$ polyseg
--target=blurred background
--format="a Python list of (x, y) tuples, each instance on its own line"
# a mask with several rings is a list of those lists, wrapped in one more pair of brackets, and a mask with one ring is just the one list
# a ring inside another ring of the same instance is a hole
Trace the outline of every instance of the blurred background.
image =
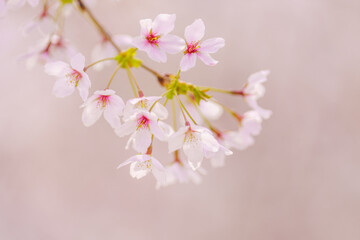
[[(179, 184), (155, 191), (155, 181), (151, 175), (139, 181), (130, 178), (128, 168), (117, 170), (117, 165), (135, 153), (124, 149), (127, 138), (119, 139), (103, 119), (90, 128), (83, 127), (80, 107), (82, 103), (78, 93), (64, 99), (55, 98), (51, 92), (55, 79), (46, 75), (41, 65), (30, 71), (15, 60), (37, 41), (35, 37), (23, 38), (19, 28), (39, 11), (28, 7), (8, 13), (0, 22), (1, 113), (0, 118), (0, 240), (123, 239), (132, 240), (151, 239), (241, 239), (262, 240), (266, 239), (321, 240), (341, 239), (354, 240), (360, 239), (360, 114), (359, 110), (360, 72), (360, 2), (356, 0), (230, 0), (214, 1), (123, 0), (119, 2), (99, 0), (93, 12), (111, 33), (138, 35), (140, 18), (153, 18), (160, 13), (177, 13), (175, 34), (183, 36), (184, 28), (198, 18), (202, 18), (207, 26), (205, 37), (224, 37), (227, 46), (212, 56), (220, 61), (216, 67), (207, 67), (199, 61), (196, 68), (182, 74), (183, 79), (194, 83), (238, 90), (250, 74), (263, 69), (271, 69), (265, 97), (260, 100), (260, 105), (273, 111), (273, 116), (263, 124), (262, 134), (257, 137), (255, 145), (228, 158), (225, 167), (212, 170), (208, 163), (203, 164), (208, 171), (201, 185)], [(66, 35), (89, 59), (92, 48), (101, 38), (86, 20), (75, 11), (66, 22)], [(140, 68), (134, 72), (147, 95), (161, 94), (162, 90), (152, 76)], [(156, 64), (144, 54), (139, 54), (146, 64), (162, 72), (176, 72), (181, 55), (170, 55), (168, 64)], [(113, 66), (101, 72), (89, 71), (94, 91), (105, 86), (113, 71)], [(131, 93), (125, 73), (119, 73), (112, 86), (125, 99), (130, 99)], [(238, 110), (245, 110), (246, 106), (240, 99), (216, 94), (218, 99)], [(166, 145), (161, 145), (153, 152), (163, 163), (172, 160), (166, 152)], [(232, 119), (225, 117), (216, 126), (237, 128)]]

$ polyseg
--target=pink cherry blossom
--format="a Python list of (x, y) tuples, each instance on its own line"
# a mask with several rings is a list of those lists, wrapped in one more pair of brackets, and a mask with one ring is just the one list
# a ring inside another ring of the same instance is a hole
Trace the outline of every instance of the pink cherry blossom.
[(108, 89), (104, 90), (96, 91), (93, 96), (87, 99), (87, 101), (81, 106), (84, 108), (82, 116), (82, 120), (85, 126), (89, 127), (95, 123), (101, 116), (104, 112), (104, 117), (113, 128), (117, 128), (121, 126), (120, 117), (122, 115), (123, 109), (125, 105), (121, 97), (115, 95), (115, 91)]
[(158, 118), (154, 113), (146, 111), (138, 111), (138, 112), (125, 120), (124, 124), (115, 130), (116, 134), (120, 137), (127, 135), (131, 135), (129, 139), (128, 143), (126, 147), (127, 149), (132, 143), (133, 149), (140, 153), (146, 153), (152, 142), (152, 136), (154, 136), (160, 140), (164, 142), (167, 138), (163, 131), (163, 128), (159, 127)]
[(166, 181), (165, 169), (163, 166), (157, 159), (150, 155), (146, 154), (140, 154), (132, 157), (128, 159), (124, 162), (118, 166), (118, 169), (126, 165), (131, 164), (130, 167), (130, 175), (134, 178), (140, 179), (141, 178), (145, 176), (151, 171), (153, 175), (157, 181), (157, 182), (161, 182), (161, 183)]
[(58, 78), (54, 86), (53, 90), (53, 94), (57, 97), (65, 97), (70, 95), (74, 92), (75, 88), (77, 88), (81, 97), (84, 101), (87, 99), (89, 90), (91, 83), (88, 76), (84, 71), (85, 63), (85, 58), (80, 52), (71, 58), (71, 65), (65, 62), (59, 61), (47, 63), (45, 66), (45, 72), (50, 75), (55, 76)]
[[(93, 49), (92, 54), (92, 61), (94, 62), (102, 59), (115, 57), (118, 54), (116, 50), (108, 40), (104, 39), (101, 39), (103, 40), (98, 43), (97, 43)], [(130, 47), (132, 42), (132, 38), (128, 35), (113, 35), (112, 40), (122, 49), (126, 49)], [(94, 69), (99, 71), (103, 69), (107, 65), (111, 64), (111, 61), (104, 61), (93, 66)]]
[(181, 61), (180, 65), (181, 71), (186, 71), (194, 67), (196, 63), (196, 58), (198, 57), (207, 65), (213, 66), (219, 62), (210, 56), (210, 53), (215, 53), (221, 48), (225, 46), (225, 40), (222, 38), (213, 38), (206, 40), (202, 42), (201, 41), (205, 33), (205, 25), (201, 19), (197, 19), (190, 25), (186, 27), (185, 32), (186, 50), (184, 51), (184, 55)]
[(267, 119), (271, 116), (272, 112), (269, 110), (264, 109), (259, 106), (257, 102), (258, 99), (264, 96), (265, 92), (265, 88), (262, 84), (267, 81), (267, 77), (269, 73), (269, 71), (261, 71), (251, 75), (243, 88), (240, 92), (240, 94), (244, 97), (245, 101), (249, 104), (249, 106), (259, 113), (263, 118)]
[(169, 34), (174, 28), (174, 23), (176, 18), (176, 14), (159, 14), (153, 22), (151, 19), (144, 19), (140, 21), (141, 29), (140, 37), (135, 38), (133, 41), (134, 46), (140, 50), (146, 52), (151, 59), (158, 62), (167, 62), (167, 57), (166, 53), (175, 54), (183, 50), (185, 43), (183, 39), (175, 35)]
[[(225, 150), (214, 137), (211, 132), (211, 131), (206, 128), (198, 126), (186, 126), (181, 128), (170, 137), (168, 141), (169, 145), (169, 153), (173, 152), (181, 148), (182, 148), (187, 158), (187, 160), (192, 169), (195, 170), (199, 168), (204, 158), (211, 158), (216, 152)], [(231, 156), (232, 152), (226, 149), (226, 154)]]

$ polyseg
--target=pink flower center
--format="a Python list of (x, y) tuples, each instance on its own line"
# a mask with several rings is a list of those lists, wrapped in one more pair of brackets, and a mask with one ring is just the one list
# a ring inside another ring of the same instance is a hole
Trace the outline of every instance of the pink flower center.
[(110, 101), (110, 96), (108, 95), (100, 95), (98, 98), (98, 104), (101, 105), (102, 105), (103, 109)]
[(157, 35), (152, 32), (152, 28), (149, 33), (146, 37), (146, 38), (149, 44), (150, 43), (151, 45), (155, 45), (157, 46), (159, 42), (160, 35)]
[(197, 43), (192, 43), (188, 44), (187, 42), (187, 47), (185, 51), (184, 50), (184, 54), (188, 54), (197, 53), (199, 51), (200, 45), (199, 47), (199, 42), (195, 42)]
[(138, 128), (147, 128), (149, 125), (150, 121), (146, 116), (142, 115), (138, 120)]
[(79, 81), (82, 77), (82, 74), (76, 70), (74, 69), (71, 70), (73, 71), (66, 76), (70, 79), (69, 83), (70, 81), (70, 84), (74, 84), (76, 88), (77, 86)]

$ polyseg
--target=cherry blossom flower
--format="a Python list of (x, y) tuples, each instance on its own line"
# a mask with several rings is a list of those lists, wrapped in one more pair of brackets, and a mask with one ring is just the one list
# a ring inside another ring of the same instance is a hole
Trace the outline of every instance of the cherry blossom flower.
[[(102, 41), (95, 45), (95, 46), (92, 52), (92, 61), (94, 62), (102, 59), (115, 57), (118, 54), (116, 50), (112, 44), (106, 39), (102, 39)], [(122, 49), (126, 49), (130, 47), (132, 42), (132, 38), (128, 35), (114, 35), (112, 38), (115, 43)], [(104, 61), (93, 66), (94, 69), (99, 71), (103, 69), (103, 68), (112, 63), (109, 61)]]
[(84, 71), (85, 63), (85, 58), (80, 52), (71, 58), (71, 64), (69, 65), (68, 63), (60, 61), (50, 62), (45, 65), (45, 72), (50, 75), (58, 77), (58, 79), (55, 83), (53, 90), (53, 94), (57, 97), (65, 97), (70, 95), (74, 92), (75, 88), (77, 88), (81, 97), (84, 101), (87, 99), (89, 90), (91, 83), (88, 76)]
[(266, 82), (267, 81), (267, 77), (270, 72), (268, 71), (261, 71), (251, 75), (243, 88), (240, 92), (240, 93), (244, 98), (248, 105), (260, 114), (263, 118), (267, 119), (271, 116), (272, 112), (269, 110), (264, 109), (259, 106), (257, 102), (258, 99), (264, 96), (265, 92), (265, 88), (262, 83)]
[(207, 65), (213, 66), (219, 62), (215, 60), (210, 56), (210, 53), (215, 53), (221, 48), (225, 46), (225, 40), (222, 38), (212, 38), (201, 42), (205, 32), (205, 25), (201, 19), (197, 19), (190, 25), (186, 27), (185, 32), (186, 50), (184, 51), (184, 55), (181, 61), (180, 65), (181, 71), (186, 71), (194, 67), (196, 63), (196, 58), (198, 57)]
[(164, 187), (177, 183), (187, 183), (192, 182), (197, 185), (201, 183), (202, 179), (201, 178), (201, 174), (205, 176), (206, 172), (203, 168), (199, 168), (195, 171), (191, 169), (187, 162), (183, 162), (175, 161), (169, 166), (165, 168), (166, 180), (167, 181), (158, 181), (155, 188), (159, 189), (160, 187)]
[(159, 14), (153, 22), (151, 19), (144, 19), (140, 21), (141, 28), (141, 32), (140, 37), (135, 38), (133, 41), (134, 46), (140, 50), (146, 52), (151, 59), (158, 62), (167, 62), (167, 57), (166, 53), (175, 54), (183, 50), (185, 44), (183, 39), (175, 35), (169, 34), (174, 28), (174, 23), (176, 18), (176, 14)]
[(50, 34), (56, 31), (57, 27), (57, 25), (52, 16), (50, 15), (48, 7), (44, 7), (40, 14), (39, 14), (34, 18), (28, 22), (22, 27), (23, 33), (26, 36), (31, 33), (35, 29), (39, 31), (41, 34), (46, 35)]
[(151, 171), (153, 175), (157, 181), (161, 183), (166, 181), (165, 169), (163, 166), (157, 159), (150, 155), (146, 154), (140, 154), (132, 157), (128, 159), (124, 162), (118, 166), (118, 169), (126, 165), (131, 164), (130, 167), (130, 175), (134, 178), (140, 179), (141, 178), (145, 176)]
[(150, 111), (150, 108), (153, 106), (152, 110), (151, 112), (156, 114), (156, 116), (161, 120), (165, 120), (168, 116), (168, 112), (166, 108), (161, 104), (157, 101), (161, 99), (161, 97), (159, 96), (151, 96), (147, 97), (143, 96), (145, 97), (135, 98), (131, 99), (127, 101), (124, 111), (124, 120), (128, 119), (129, 118), (133, 115), (140, 111)]
[(225, 148), (221, 146), (208, 129), (203, 127), (197, 126), (186, 126), (181, 128), (170, 137), (168, 141), (169, 145), (169, 153), (173, 152), (181, 148), (182, 148), (187, 158), (187, 160), (192, 169), (195, 170), (200, 167), (204, 157), (207, 158), (211, 158), (216, 152), (221, 151), (225, 151), (227, 156), (232, 154), (232, 152)]
[(115, 131), (120, 138), (126, 135), (131, 135), (128, 142), (126, 149), (131, 144), (136, 151), (142, 153), (146, 153), (152, 142), (152, 135), (162, 141), (166, 141), (166, 136), (163, 131), (163, 130), (159, 125), (158, 121), (158, 117), (152, 112), (144, 111), (139, 111), (135, 114), (134, 114), (129, 118), (125, 120), (124, 124), (115, 130)]
[(110, 125), (114, 128), (118, 128), (121, 124), (120, 119), (123, 109), (125, 105), (121, 97), (115, 94), (114, 90), (107, 89), (103, 90), (97, 91), (89, 98), (87, 100), (82, 106), (84, 108), (82, 116), (82, 120), (85, 126), (88, 127), (94, 124), (101, 116), (104, 112), (104, 117)]

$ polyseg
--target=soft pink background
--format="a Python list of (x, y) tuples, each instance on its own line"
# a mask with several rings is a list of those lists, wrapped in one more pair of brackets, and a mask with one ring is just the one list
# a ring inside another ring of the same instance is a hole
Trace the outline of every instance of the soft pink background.
[[(356, 0), (209, 0), (203, 1), (125, 0), (117, 4), (105, 0), (93, 11), (112, 33), (126, 33), (137, 35), (139, 31), (138, 20), (142, 18), (153, 18), (159, 13), (177, 13), (175, 34), (182, 35), (185, 27), (197, 18), (202, 18), (207, 26), (206, 37), (223, 36), (227, 46), (214, 56), (221, 62), (215, 67), (208, 67), (199, 62), (197, 68), (182, 75), (183, 79), (201, 84), (229, 88), (239, 88), (251, 73), (268, 68), (272, 72), (266, 85), (267, 93), (260, 103), (274, 112), (273, 117), (264, 123), (264, 128), (254, 146), (229, 158), (224, 168), (214, 170), (205, 164), (209, 171), (200, 187), (192, 184), (176, 185), (156, 192), (154, 179), (150, 176), (138, 182), (130, 177), (127, 169), (116, 170), (117, 165), (134, 153), (123, 149), (126, 139), (119, 139), (103, 119), (91, 128), (85, 128), (81, 122), (80, 97), (76, 94), (64, 99), (57, 99), (50, 92), (55, 79), (44, 74), (41, 66), (29, 72), (15, 61), (35, 40), (22, 38), (18, 28), (37, 11), (27, 7), (9, 14), (0, 21), (1, 106), (0, 123), (0, 240), (135, 239), (197, 239), (306, 240), (360, 240), (360, 118), (359, 107), (360, 75), (360, 2)], [(87, 56), (99, 37), (90, 25), (75, 12), (68, 22), (67, 34)], [(160, 94), (162, 90), (151, 75), (140, 69), (134, 72), (148, 95)], [(164, 72), (175, 72), (181, 55), (170, 56), (168, 65), (157, 64), (141, 54), (147, 64)], [(92, 91), (104, 87), (112, 72), (112, 67), (101, 73), (90, 71), (93, 86)], [(112, 85), (126, 100), (131, 96), (131, 91), (123, 72)], [(216, 95), (220, 99), (233, 107), (244, 106), (240, 99)], [(216, 126), (235, 126), (231, 119), (225, 118)], [(170, 161), (158, 148), (154, 154), (164, 162)]]

